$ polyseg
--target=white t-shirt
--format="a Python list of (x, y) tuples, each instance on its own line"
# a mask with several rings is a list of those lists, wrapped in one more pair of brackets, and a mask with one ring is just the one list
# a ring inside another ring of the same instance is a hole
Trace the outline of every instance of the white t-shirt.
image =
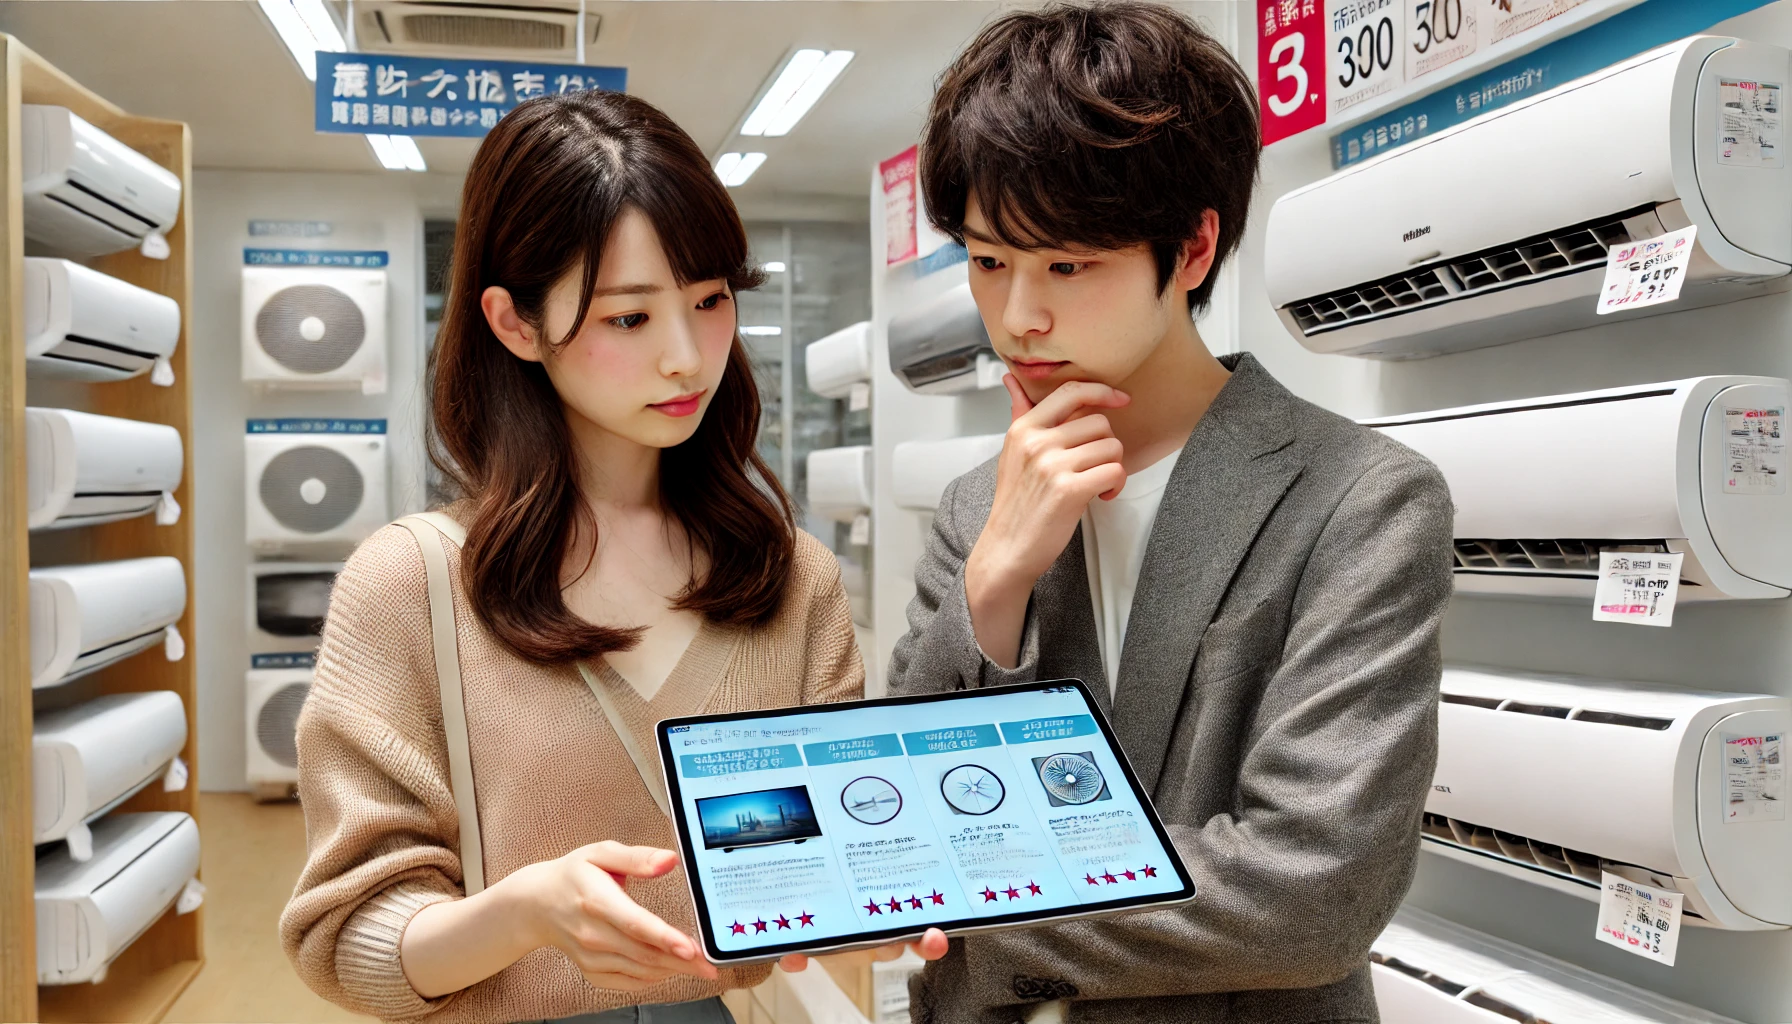
[[(1093, 500), (1082, 518), (1082, 534), (1098, 643), (1111, 696), (1115, 692), (1126, 629), (1145, 552), (1165, 489), (1180, 456), (1180, 450), (1129, 476), (1121, 494), (1111, 501)], [(1064, 1002), (1052, 1001), (1037, 1006), (1026, 1019), (1027, 1024), (1063, 1024)]]

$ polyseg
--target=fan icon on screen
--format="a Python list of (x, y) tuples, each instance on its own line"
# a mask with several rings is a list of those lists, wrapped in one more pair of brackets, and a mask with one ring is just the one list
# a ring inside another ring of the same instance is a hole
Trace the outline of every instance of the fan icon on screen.
[(1105, 779), (1096, 765), (1091, 752), (1075, 753), (1066, 752), (1032, 760), (1052, 806), (1087, 804), (1108, 797)]
[(891, 782), (875, 776), (865, 776), (852, 781), (842, 790), (841, 799), (843, 807), (852, 818), (867, 825), (879, 825), (890, 821), (897, 816), (903, 805), (901, 794)]
[(990, 813), (1000, 806), (1005, 796), (1005, 788), (998, 776), (979, 765), (965, 764), (951, 769), (941, 778), (941, 794), (953, 810), (968, 815), (982, 815)]

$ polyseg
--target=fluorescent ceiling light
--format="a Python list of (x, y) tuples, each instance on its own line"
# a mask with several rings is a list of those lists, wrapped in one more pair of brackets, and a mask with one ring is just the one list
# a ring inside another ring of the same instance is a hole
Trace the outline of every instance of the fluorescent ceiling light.
[(316, 49), (331, 52), (342, 52), (347, 50), (346, 42), (334, 19), (322, 0), (290, 0), (291, 4), (309, 29), (316, 42)]
[(417, 145), (412, 137), (407, 135), (394, 135), (389, 137), (391, 143), (403, 162), (405, 169), (420, 172), (426, 171), (427, 167), (423, 157)]
[(774, 325), (744, 326), (739, 329), (741, 334), (745, 336), (779, 336), (782, 332), (782, 327)]
[(290, 0), (259, 0), (260, 7), (308, 80), (315, 81), (315, 54), (318, 48), (317, 37)]
[(786, 264), (781, 261), (773, 261), (762, 264), (762, 269), (768, 273), (783, 273), (786, 269)]
[(766, 154), (759, 152), (741, 154), (736, 151), (722, 154), (715, 166), (715, 172), (724, 185), (731, 188), (744, 184), (765, 161)]
[(747, 118), (739, 132), (744, 136), (781, 136), (787, 134), (824, 94), (854, 56), (854, 51), (838, 50), (826, 52), (816, 49), (803, 49), (795, 52)]
[[(308, 80), (316, 81), (316, 52), (344, 52), (348, 48), (345, 39), (323, 0), (259, 0), (260, 7)], [(421, 153), (412, 137), (368, 134), (367, 139), (381, 165), (390, 170), (426, 171), (427, 166)]]
[(382, 167), (391, 170), (401, 170), (424, 171), (428, 169), (414, 140), (408, 136), (392, 136), (369, 133), (366, 137)]

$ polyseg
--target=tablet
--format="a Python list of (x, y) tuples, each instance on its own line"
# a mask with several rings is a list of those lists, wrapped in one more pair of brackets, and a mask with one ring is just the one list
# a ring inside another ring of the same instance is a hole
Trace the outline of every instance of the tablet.
[(1080, 680), (1057, 680), (1032, 684), (666, 720), (656, 727), (661, 760), (705, 953), (717, 965), (876, 945), (916, 936), (933, 926), (955, 934), (1176, 904), (1194, 897), (1194, 884), (1129, 766), (1107, 721)]

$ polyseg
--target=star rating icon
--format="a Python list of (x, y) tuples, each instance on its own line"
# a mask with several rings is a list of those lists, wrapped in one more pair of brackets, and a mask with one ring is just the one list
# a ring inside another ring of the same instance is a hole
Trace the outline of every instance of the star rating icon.
[(802, 927), (809, 927), (813, 925), (815, 915), (806, 911), (796, 918)]
[(737, 920), (730, 925), (731, 934), (736, 935), (744, 935), (747, 927)]
[(1117, 884), (1118, 878), (1110, 872), (1105, 872), (1101, 877), (1106, 884)]
[(874, 900), (868, 902), (865, 906), (865, 910), (871, 915), (877, 915), (882, 913), (882, 905)]
[(1035, 882), (1030, 881), (1026, 884), (1030, 895), (1042, 895), (1042, 888)]
[(1128, 869), (1123, 872), (1123, 876), (1129, 881), (1136, 880), (1136, 874), (1132, 869)]
[(1142, 870), (1142, 872), (1146, 878), (1155, 878), (1157, 874), (1157, 868), (1147, 865)]
[(782, 915), (775, 919), (775, 921), (780, 930), (788, 930), (790, 927), (790, 922), (788, 918)]
[(1011, 885), (1010, 887), (1003, 891), (1010, 901), (1019, 898), (1020, 894), (1018, 889)]
[(924, 904), (922, 899), (911, 894), (911, 897), (906, 901), (909, 905), (911, 909), (921, 909)]
[(893, 913), (898, 913), (902, 912), (902, 901), (893, 897), (888, 901), (888, 909)]
[(1092, 875), (1086, 875), (1085, 878), (1088, 885), (1099, 885), (1100, 883), (1098, 879)]
[(996, 901), (998, 894), (992, 889), (987, 888), (981, 892), (986, 902), (992, 902)]
[(944, 905), (945, 900), (944, 895), (936, 890), (931, 893), (929, 898), (934, 905)]
[(768, 923), (762, 919), (758, 919), (752, 923), (755, 929), (755, 934), (764, 933), (767, 929)]

